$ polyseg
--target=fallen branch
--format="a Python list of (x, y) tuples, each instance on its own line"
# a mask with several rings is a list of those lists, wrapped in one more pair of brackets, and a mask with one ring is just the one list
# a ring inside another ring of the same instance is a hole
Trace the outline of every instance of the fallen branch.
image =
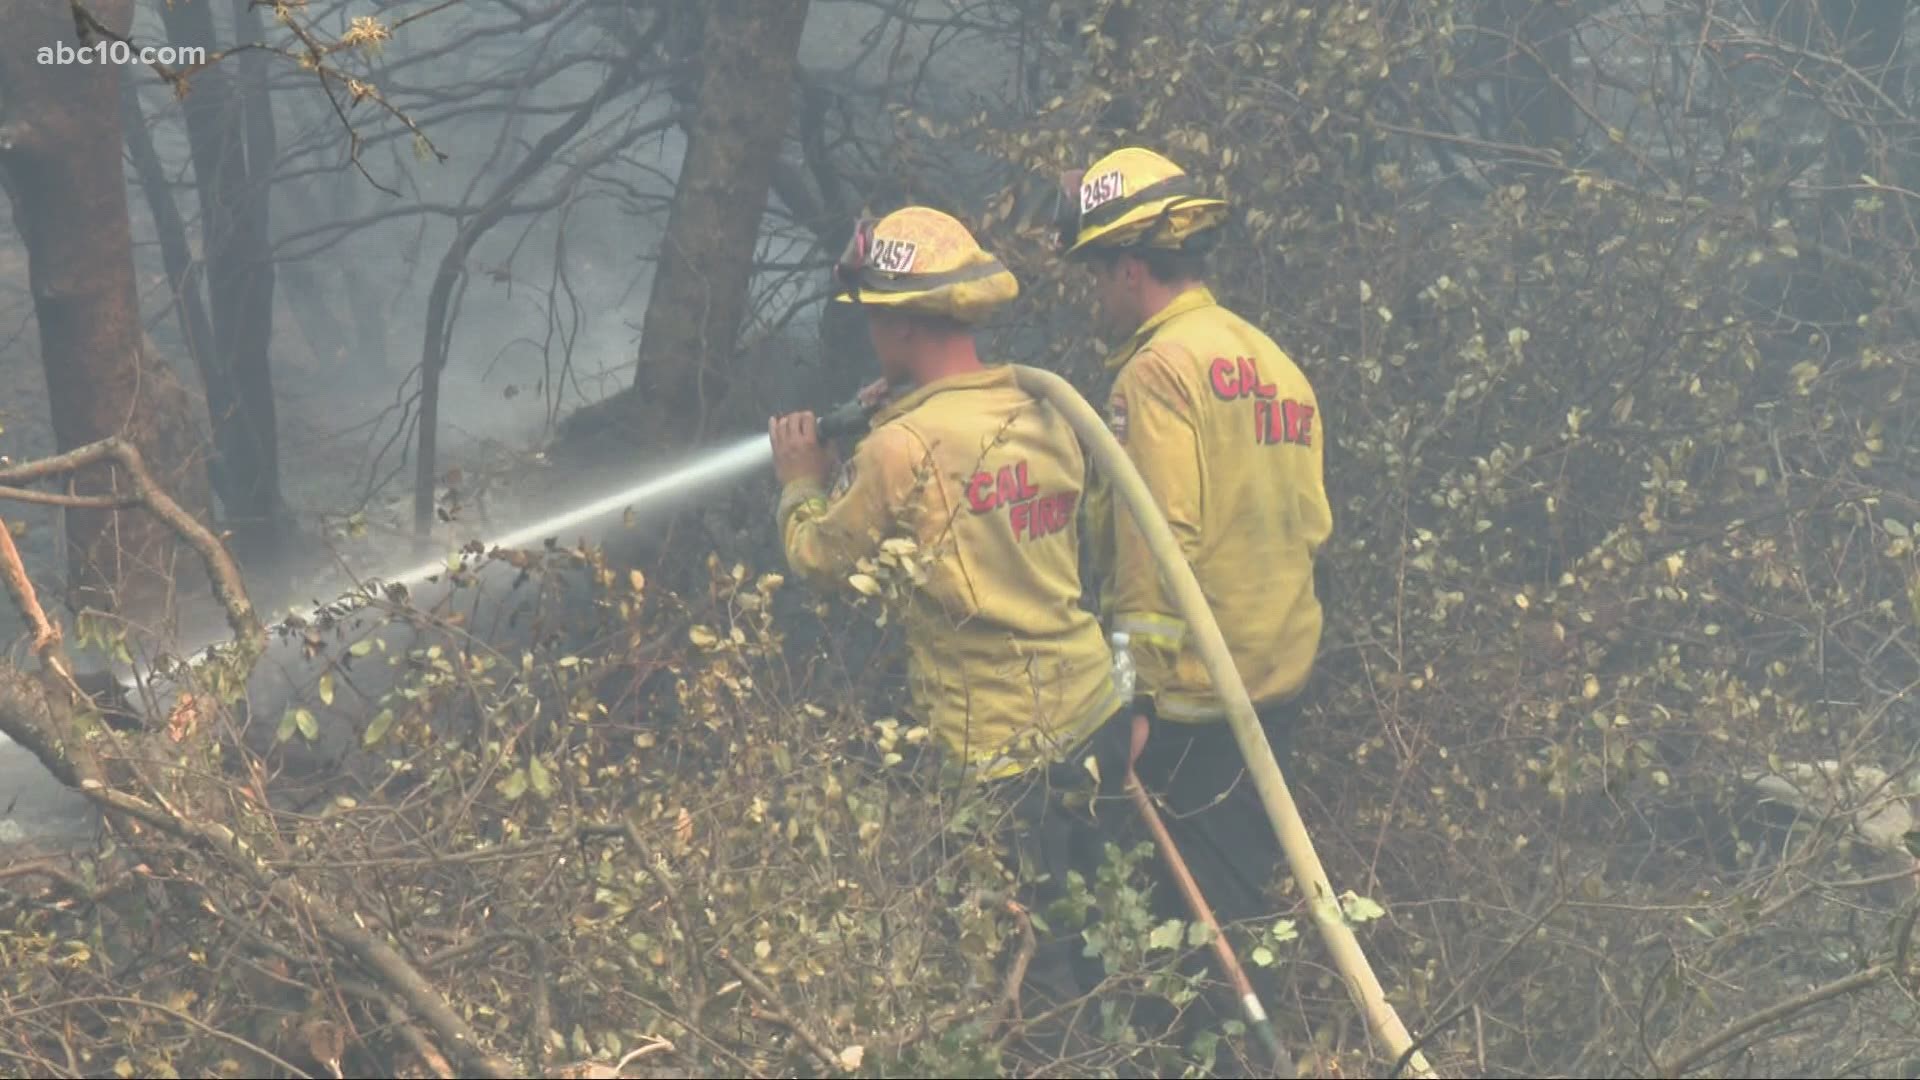
[(61, 639), (61, 633), (57, 624), (49, 620), (37, 598), (37, 594), (28, 577), (6, 521), (0, 517), (0, 578), (4, 578), (8, 592), (34, 632), (32, 651), (36, 656), (43, 655), (49, 647), (57, 646)]
[(124, 510), (139, 507), (140, 501), (132, 496), (94, 496), (65, 494), (8, 486), (0, 486), (0, 499), (72, 509)]
[(1001, 1001), (995, 1012), (989, 1031), (997, 1029), (1000, 1025), (1018, 1014), (1022, 986), (1032, 959), (1037, 951), (1037, 939), (1029, 916), (1024, 906), (1012, 899), (1007, 899), (1004, 906), (1015, 918), (1020, 929), (1021, 943), (1009, 967), (1004, 981)]
[(394, 1030), (438, 1080), (453, 1080), (458, 1075), (446, 1058), (427, 1036), (409, 1019), (404, 1008), (384, 992), (372, 987), (353, 987), (352, 992), (376, 999), (382, 1006)]
[(115, 1005), (152, 1011), (194, 1028), (207, 1036), (233, 1045), (258, 1056), (285, 1070), (292, 1076), (310, 1080), (310, 1075), (266, 1048), (235, 1034), (210, 1024), (186, 1012), (161, 1003), (130, 996), (112, 995), (88, 995), (69, 998), (48, 1004), (11, 1009), (6, 1017), (14, 1023), (36, 1014), (78, 1006)]
[(1883, 962), (1851, 975), (1816, 987), (1731, 1023), (1703, 1041), (1681, 1052), (1660, 1065), (1655, 1075), (1674, 1077), (1682, 1075), (1728, 1044), (1758, 1029), (1784, 1020), (1824, 1002), (1869, 988), (1893, 972), (1891, 965)]
[(622, 822), (623, 834), (641, 861), (644, 869), (662, 889), (669, 915), (676, 924), (685, 947), (689, 978), (694, 995), (690, 1015), (699, 1016), (707, 1001), (707, 989), (699, 949), (692, 936), (694, 925), (685, 915), (679, 902), (676, 887), (659, 870), (660, 863), (634, 823), (629, 820)]
[(215, 597), (222, 603), (230, 627), (252, 655), (264, 647), (265, 633), (250, 602), (239, 569), (216, 536), (175, 501), (153, 478), (136, 446), (122, 438), (112, 437), (60, 454), (0, 469), (0, 484), (28, 483), (71, 474), (102, 462), (111, 462), (125, 473), (131, 485), (130, 501), (154, 514), (199, 554), (209, 573)]
[(755, 1017), (772, 1021), (786, 1028), (832, 1073), (844, 1072), (843, 1066), (831, 1049), (781, 1006), (778, 998), (771, 989), (748, 968), (733, 957), (729, 951), (722, 949), (718, 954), (723, 964), (727, 966), (759, 1002), (754, 1012)]
[(84, 794), (108, 809), (146, 823), (215, 855), (223, 865), (247, 878), (256, 888), (288, 905), (382, 981), (411, 1012), (427, 1024), (465, 1067), (465, 1073), (491, 1079), (521, 1076), (520, 1069), (487, 1050), (475, 1032), (397, 949), (342, 914), (334, 905), (295, 880), (276, 875), (224, 825), (181, 818), (93, 779), (79, 785)]

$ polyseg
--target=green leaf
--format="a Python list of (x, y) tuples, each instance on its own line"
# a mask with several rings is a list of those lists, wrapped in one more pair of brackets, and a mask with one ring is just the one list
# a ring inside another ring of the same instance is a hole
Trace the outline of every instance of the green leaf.
[(1275, 961), (1275, 956), (1270, 949), (1263, 945), (1251, 949), (1250, 958), (1254, 964), (1260, 967), (1270, 967)]
[(332, 706), (334, 699), (334, 682), (332, 672), (321, 674), (318, 683), (318, 695), (323, 705)]
[(1179, 919), (1169, 919), (1158, 926), (1150, 933), (1148, 945), (1150, 949), (1171, 949), (1179, 947), (1185, 932), (1185, 924)]
[(1298, 927), (1292, 918), (1281, 918), (1276, 921), (1270, 932), (1271, 939), (1276, 943), (1285, 943), (1299, 939)]
[(535, 792), (543, 799), (551, 798), (556, 788), (551, 774), (538, 756), (529, 759), (528, 777)]
[(1213, 928), (1205, 922), (1195, 921), (1188, 925), (1186, 936), (1187, 945), (1191, 947), (1197, 947), (1208, 944), (1213, 939)]
[(303, 707), (294, 709), (293, 714), (295, 723), (302, 737), (311, 742), (316, 740), (318, 736), (317, 720), (311, 711)]
[(1347, 920), (1352, 923), (1362, 923), (1383, 917), (1386, 913), (1384, 908), (1376, 902), (1368, 898), (1360, 896), (1349, 890), (1341, 895), (1341, 906)]
[(383, 709), (376, 715), (363, 734), (363, 747), (371, 747), (379, 743), (388, 733), (395, 718), (392, 709)]
[(296, 721), (294, 712), (290, 709), (283, 716), (278, 726), (275, 738), (277, 742), (283, 743), (290, 739), (296, 731)]
[(369, 655), (373, 649), (373, 643), (371, 639), (363, 639), (354, 643), (349, 649), (350, 655), (357, 658)]
[(519, 799), (525, 792), (528, 786), (528, 775), (526, 769), (517, 769), (512, 773), (502, 779), (496, 788), (502, 796), (510, 801)]

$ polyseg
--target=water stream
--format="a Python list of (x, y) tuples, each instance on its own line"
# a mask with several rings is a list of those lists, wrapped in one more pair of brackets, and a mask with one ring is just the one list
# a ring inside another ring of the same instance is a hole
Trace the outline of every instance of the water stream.
[[(671, 470), (589, 502), (550, 514), (483, 544), (487, 551), (523, 549), (551, 539), (563, 540), (570, 531), (601, 522), (617, 514), (642, 513), (647, 504), (693, 489), (732, 481), (772, 463), (771, 443), (765, 434), (757, 434), (702, 454)], [(405, 586), (410, 589), (449, 571), (447, 560), (441, 557), (392, 574), (373, 577), (368, 583)], [(297, 612), (282, 622), (310, 621), (333, 605), (328, 603)], [(199, 645), (193, 652), (204, 651), (205, 645)]]
[[(563, 542), (604, 531), (590, 528), (617, 516), (644, 513), (650, 504), (662, 503), (691, 490), (731, 483), (771, 464), (772, 454), (769, 438), (762, 432), (701, 453), (683, 463), (598, 498), (544, 516), (485, 542), (487, 552), (535, 547), (550, 539)], [(16, 818), (25, 819), (25, 832), (32, 832), (37, 817), (43, 824), (54, 804), (77, 802), (77, 794), (66, 792), (24, 751), (0, 734), (0, 808), (16, 803)], [(352, 595), (364, 595), (368, 586), (403, 585), (411, 591), (448, 573), (448, 558), (439, 558), (387, 574), (369, 577), (358, 586), (343, 581), (338, 592), (342, 599), (297, 610), (270, 626), (270, 638), (278, 639), (277, 628), (292, 623), (308, 622), (349, 602)], [(209, 647), (228, 639), (218, 635), (178, 651), (192, 663), (204, 662)], [(0, 842), (19, 838), (20, 820), (10, 830), (4, 814), (0, 814)]]

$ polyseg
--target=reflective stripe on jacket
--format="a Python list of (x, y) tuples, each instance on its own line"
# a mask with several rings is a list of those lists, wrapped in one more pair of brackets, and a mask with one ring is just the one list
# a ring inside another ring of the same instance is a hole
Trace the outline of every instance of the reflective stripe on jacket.
[[(1322, 614), (1313, 581), (1313, 558), (1333, 528), (1323, 477), (1323, 426), (1313, 389), (1293, 361), (1263, 332), (1218, 304), (1208, 289), (1186, 290), (1146, 324), (1107, 362), (1117, 373), (1108, 401), (1109, 423), (1145, 479), (1198, 579), (1254, 703), (1282, 700), (1298, 692), (1310, 674), (1321, 634)], [(1224, 709), (1129, 511), (1115, 502), (1106, 479), (1096, 476), (1088, 484), (1088, 542), (1103, 613), (1114, 630), (1130, 633), (1140, 692), (1154, 697), (1158, 715), (1175, 721), (1202, 722), (1224, 719)]]
[(811, 483), (794, 483), (784, 490), (777, 514), (790, 567), (822, 587), (845, 589), (860, 560), (875, 556), (889, 537), (911, 538), (925, 563), (926, 580), (910, 591), (903, 615), (914, 710), (944, 747), (979, 779), (996, 779), (1059, 760), (1118, 708), (1109, 652), (1096, 618), (1079, 605), (1078, 511), (1087, 472), (1081, 448), (1063, 417), (1016, 387), (1011, 369), (994, 367), (929, 383), (878, 411), (830, 497)]

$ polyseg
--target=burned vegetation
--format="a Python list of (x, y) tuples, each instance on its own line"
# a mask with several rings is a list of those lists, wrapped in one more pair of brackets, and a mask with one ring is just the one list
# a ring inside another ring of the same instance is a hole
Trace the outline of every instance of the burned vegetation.
[[(951, 211), (1019, 277), (1021, 295), (981, 338), (988, 356), (1055, 369), (1103, 401), (1112, 335), (1087, 320), (1095, 283), (1052, 244), (1056, 177), (1122, 145), (1154, 146), (1234, 208), (1205, 277), (1298, 362), (1318, 404), (1271, 403), (1260, 436), (1322, 446), (1335, 528), (1315, 567), (1327, 622), (1287, 777), (1350, 924), (1425, 1061), (1441, 1076), (1909, 1075), (1920, 1063), (1914, 946), (1920, 837), (1920, 439), (1908, 390), (1920, 366), (1915, 284), (1920, 176), (1906, 4), (1796, 0), (1667, 3), (1345, 0), (622, 3), (299, 5), (0, 0), (0, 538), (10, 641), (0, 695), (0, 1076), (1248, 1075), (1258, 1054), (1244, 1023), (1191, 1026), (1208, 935), (1152, 906), (1153, 848), (1115, 845), (1047, 911), (1022, 904), (1002, 804), (944, 780), (908, 702), (891, 602), (924, 579), (926, 552), (888, 547), (835, 599), (787, 581), (770, 477), (746, 469), (666, 507), (501, 552), (463, 547), (762, 430), (767, 413), (843, 401), (874, 374), (859, 315), (823, 303), (857, 218), (916, 203)], [(1373, 1039), (1284, 872), (1269, 916), (1227, 929), (1302, 1076), (1412, 1075), (1418, 1063)], [(1022, 978), (1047, 936), (1078, 931), (1103, 980), (1079, 1007), (1090, 1044), (1049, 1047)], [(36, 46), (85, 39), (206, 46), (203, 65), (46, 66)], [(368, 580), (443, 555), (446, 571), (404, 590)], [(1262, 374), (1227, 365), (1217, 391), (1260, 398)], [(1025, 528), (1056, 535), (1080, 508), (1048, 503)], [(1019, 495), (1026, 477), (982, 474), (981, 503)], [(34, 805), (67, 807), (75, 828), (27, 829)], [(277, 624), (289, 604), (353, 602)], [(171, 673), (129, 691), (129, 669)]]

